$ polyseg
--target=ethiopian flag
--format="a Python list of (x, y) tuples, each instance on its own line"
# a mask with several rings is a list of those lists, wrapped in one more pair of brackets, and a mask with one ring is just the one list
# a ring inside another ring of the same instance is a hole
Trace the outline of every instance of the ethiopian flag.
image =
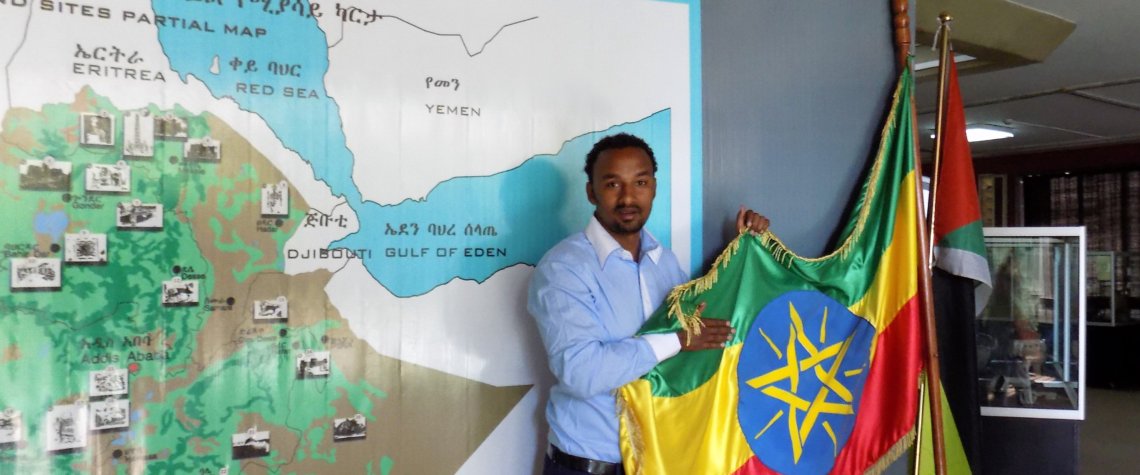
[(695, 308), (705, 302), (704, 316), (729, 319), (738, 332), (724, 349), (682, 353), (661, 363), (646, 375), (618, 390), (622, 453), (627, 472), (647, 474), (845, 474), (881, 471), (914, 443), (922, 347), (917, 274), (919, 268), (911, 103), (912, 79), (907, 71), (900, 80), (871, 170), (841, 236), (839, 248), (820, 258), (797, 257), (772, 235), (741, 235), (728, 246), (706, 276), (675, 289), (642, 329), (642, 334), (675, 332), (679, 327), (698, 332)]

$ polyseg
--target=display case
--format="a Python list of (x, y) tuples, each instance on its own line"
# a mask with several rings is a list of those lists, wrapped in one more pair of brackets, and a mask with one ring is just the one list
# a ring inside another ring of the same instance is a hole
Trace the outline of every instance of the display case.
[(1134, 325), (1140, 323), (1140, 307), (1137, 303), (1140, 293), (1140, 255), (1133, 253), (1123, 253), (1108, 251), (1089, 251), (1086, 288), (1087, 298), (1086, 308), (1089, 326), (1114, 326)]
[(1024, 228), (985, 228), (984, 233), (993, 286), (992, 297), (977, 321), (978, 366), (981, 415), (989, 416), (1084, 419), (1085, 386), (1085, 227), (1028, 227)]

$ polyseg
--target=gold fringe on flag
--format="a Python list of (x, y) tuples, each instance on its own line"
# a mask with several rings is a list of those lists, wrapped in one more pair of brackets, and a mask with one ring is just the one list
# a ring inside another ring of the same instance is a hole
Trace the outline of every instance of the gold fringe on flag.
[[(711, 289), (717, 281), (719, 270), (727, 266), (732, 256), (739, 250), (742, 238), (747, 232), (742, 232), (724, 249), (714, 262), (709, 272), (699, 278), (678, 286), (671, 291), (666, 299), (668, 304), (668, 316), (677, 319), (686, 333), (686, 344), (691, 343), (692, 336), (701, 334), (700, 310), (695, 310), (688, 314), (682, 309), (681, 301), (691, 299)], [(771, 234), (767, 232), (763, 234)]]
[[(890, 132), (896, 119), (896, 107), (892, 107), (881, 131), (878, 153), (874, 161), (860, 206), (859, 215), (851, 232), (840, 246), (826, 255), (815, 258), (807, 258), (800, 256), (792, 251), (769, 230), (757, 235), (761, 245), (768, 250), (776, 261), (791, 269), (793, 261), (817, 262), (836, 257), (845, 258), (864, 231), (871, 209), (866, 205), (875, 199), (886, 155), (891, 152), (885, 147), (891, 136)], [(745, 230), (736, 237), (717, 258), (707, 274), (699, 278), (674, 288), (667, 297), (668, 316), (677, 319), (687, 335), (687, 344), (691, 342), (692, 336), (701, 334), (700, 312), (695, 310), (687, 314), (682, 307), (681, 300), (690, 300), (710, 289), (717, 281), (719, 270), (726, 267), (741, 245), (741, 241), (746, 234), (754, 234)], [(893, 101), (897, 102), (902, 91), (901, 81), (893, 93)]]
[(619, 424), (620, 438), (623, 444), (630, 444), (629, 458), (622, 462), (630, 462), (624, 467), (629, 475), (639, 475), (643, 473), (641, 457), (644, 450), (644, 441), (641, 428), (621, 388), (614, 391), (615, 393), (617, 415), (623, 424)]
[(917, 434), (913, 427), (910, 431), (902, 437), (874, 464), (869, 467), (864, 473), (868, 475), (880, 475), (892, 464), (899, 458), (904, 455), (915, 443)]
[[(902, 437), (874, 464), (869, 467), (864, 473), (867, 475), (878, 475), (882, 473), (892, 464), (903, 455), (912, 447), (916, 446), (918, 432), (916, 416), (916, 424), (912, 425), (911, 429)], [(925, 379), (926, 370), (921, 370), (917, 379), (915, 391)], [(919, 403), (920, 407), (918, 417), (921, 417), (921, 400)]]

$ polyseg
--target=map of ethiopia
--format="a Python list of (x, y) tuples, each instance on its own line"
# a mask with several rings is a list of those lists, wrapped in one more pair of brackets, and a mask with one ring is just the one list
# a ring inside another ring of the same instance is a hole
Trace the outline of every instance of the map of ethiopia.
[(525, 287), (533, 266), (555, 242), (584, 228), (592, 209), (585, 198), (584, 155), (599, 137), (623, 131), (641, 136), (654, 148), (660, 167), (650, 231), (691, 267), (700, 219), (699, 4), (673, 1), (491, 1), (119, 0), (0, 0), (0, 250), (0, 269), (10, 284), (0, 289), (0, 473), (503, 473), (502, 460), (521, 461), (510, 469), (531, 474), (539, 460), (546, 429), (541, 415), (550, 378), (541, 344), (525, 307)]

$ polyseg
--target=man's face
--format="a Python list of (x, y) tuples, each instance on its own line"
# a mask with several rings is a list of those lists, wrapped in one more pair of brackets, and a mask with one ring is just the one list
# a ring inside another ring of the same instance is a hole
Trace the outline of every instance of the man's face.
[(650, 214), (656, 189), (656, 184), (652, 161), (644, 150), (634, 147), (604, 150), (595, 162), (592, 181), (587, 184), (587, 195), (590, 202), (595, 205), (595, 216), (605, 229), (618, 240), (623, 236), (635, 235), (640, 232)]

